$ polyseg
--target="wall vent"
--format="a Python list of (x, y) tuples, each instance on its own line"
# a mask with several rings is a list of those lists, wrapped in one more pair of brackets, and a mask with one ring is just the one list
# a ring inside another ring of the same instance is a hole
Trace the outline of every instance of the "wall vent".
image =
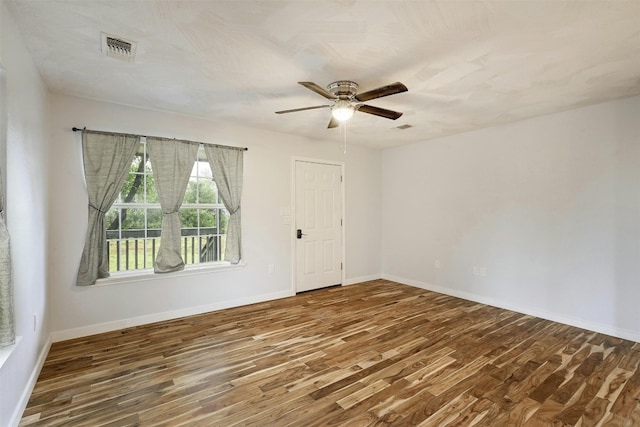
[(405, 124), (398, 126), (395, 128), (403, 130), (408, 129), (414, 126), (411, 125), (409, 124)]
[(119, 37), (105, 33), (101, 33), (102, 43), (102, 51), (103, 55), (132, 63), (136, 53), (136, 48), (137, 44), (135, 42)]

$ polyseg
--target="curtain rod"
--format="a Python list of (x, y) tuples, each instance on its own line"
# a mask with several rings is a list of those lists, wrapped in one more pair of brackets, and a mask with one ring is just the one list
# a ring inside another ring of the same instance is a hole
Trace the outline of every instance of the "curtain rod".
[[(139, 137), (143, 137), (147, 138), (148, 136), (143, 135), (123, 133), (111, 132), (103, 131), (89, 130), (85, 127), (83, 128), (73, 127), (72, 130), (74, 132), (81, 132), (86, 131), (94, 133), (103, 134), (122, 135), (126, 135)], [(195, 141), (181, 140), (182, 141), (193, 143), (202, 144), (219, 147), (235, 149), (239, 150), (248, 151), (248, 147), (239, 147), (216, 144), (207, 143)], [(175, 138), (170, 138), (150, 136), (153, 138), (164, 139), (169, 139), (178, 140)]]

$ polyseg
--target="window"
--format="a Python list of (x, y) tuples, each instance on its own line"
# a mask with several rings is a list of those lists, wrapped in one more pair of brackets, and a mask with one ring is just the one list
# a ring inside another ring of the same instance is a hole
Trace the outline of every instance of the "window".
[[(109, 264), (109, 272), (144, 270), (153, 268), (153, 262), (159, 250), (162, 215), (146, 145), (146, 141), (143, 137), (131, 164), (129, 174), (121, 192), (105, 218)], [(204, 148), (200, 146), (181, 208), (179, 212), (181, 223), (181, 254), (186, 265), (220, 261), (225, 248), (228, 219), (229, 215), (218, 196), (218, 192)]]
[[(155, 273), (168, 273), (181, 270), (185, 264), (212, 262), (222, 258), (231, 264), (238, 264), (241, 260), (241, 203), (244, 148), (218, 145), (204, 145), (191, 141), (98, 131), (82, 130), (83, 159), (88, 199), (88, 221), (86, 239), (81, 258), (76, 282), (78, 286), (92, 286), (98, 279), (109, 277), (110, 271), (149, 270), (153, 264)], [(189, 181), (193, 181), (186, 205), (182, 206)], [(184, 207), (185, 228), (180, 225), (180, 207)], [(211, 178), (211, 170), (216, 172), (217, 186)], [(164, 189), (160, 194), (155, 191), (157, 187)], [(155, 166), (162, 169), (152, 171)]]

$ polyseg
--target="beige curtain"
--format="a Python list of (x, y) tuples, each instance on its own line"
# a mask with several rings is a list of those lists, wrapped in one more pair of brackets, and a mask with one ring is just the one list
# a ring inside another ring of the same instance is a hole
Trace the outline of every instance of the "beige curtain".
[(226, 237), (226, 245), (224, 259), (236, 265), (241, 260), (241, 198), (243, 178), (243, 158), (244, 150), (231, 147), (225, 147), (209, 145), (205, 144), (205, 150), (207, 158), (210, 164), (220, 197), (230, 215), (228, 225)]
[(84, 248), (77, 277), (77, 285), (81, 286), (94, 285), (97, 279), (109, 277), (109, 261), (107, 255), (107, 244), (104, 220), (106, 213), (110, 208), (120, 192), (130, 170), (131, 164), (140, 141), (139, 136), (83, 131), (82, 137), (83, 159), (88, 196), (88, 224)]
[(180, 249), (181, 227), (178, 211), (182, 203), (199, 147), (198, 143), (151, 137), (147, 137), (147, 146), (152, 166), (155, 183), (162, 211), (161, 242), (154, 265), (154, 272), (159, 273), (167, 273), (184, 269), (184, 262), (182, 258)]
[(4, 216), (4, 201), (2, 182), (2, 176), (0, 172), (0, 348), (11, 345), (15, 343), (15, 326), (13, 302), (13, 286), (11, 268), (10, 243), (10, 239)]
[(6, 89), (5, 72), (4, 68), (0, 64), (0, 348), (15, 344), (15, 325), (13, 293), (13, 285), (11, 265), (10, 246), (10, 240), (4, 214), (4, 196), (5, 192), (4, 181), (6, 161), (7, 113), (6, 104)]

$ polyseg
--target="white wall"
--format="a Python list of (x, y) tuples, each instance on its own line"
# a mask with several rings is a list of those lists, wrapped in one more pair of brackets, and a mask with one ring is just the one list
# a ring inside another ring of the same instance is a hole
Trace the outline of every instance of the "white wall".
[[(293, 156), (345, 162), (346, 224), (346, 283), (380, 276), (380, 152), (352, 146), (343, 154), (337, 133), (334, 141), (316, 141), (250, 129), (238, 124), (220, 124), (200, 119), (59, 95), (52, 95), (52, 139), (50, 180), (52, 185), (50, 255), (50, 285), (54, 341), (120, 327), (278, 297), (292, 295), (292, 227), (282, 224), (281, 207), (291, 208), (291, 169)], [(74, 126), (103, 130), (162, 136), (248, 147), (245, 157), (243, 198), (243, 257), (248, 266), (237, 270), (199, 275), (156, 275), (147, 280), (103, 286), (75, 287), (75, 278), (84, 241), (86, 221), (86, 198), (81, 159), (80, 135), (70, 130)], [(275, 273), (268, 274), (268, 265), (274, 263)]]
[(377, 150), (370, 150), (360, 149), (355, 146), (348, 146), (347, 151), (346, 186), (345, 194), (347, 210), (345, 226), (346, 230), (346, 270), (347, 276), (346, 285), (381, 278), (381, 208), (382, 204), (381, 185), (381, 152)]
[[(635, 340), (640, 341), (640, 160), (640, 96), (388, 150), (382, 154), (383, 200), (383, 276), (403, 282)], [(487, 277), (473, 276), (473, 266), (486, 267)], [(435, 260), (441, 260), (441, 269), (435, 269)]]
[[(14, 278), (14, 303), (16, 319), (16, 332), (21, 338), (0, 370), (0, 426), (12, 426), (19, 420), (38, 372), (39, 358), (46, 356), (50, 331), (46, 284), (47, 276), (47, 255), (46, 251), (48, 239), (47, 216), (48, 196), (48, 94), (6, 6), (3, 1), (0, 7), (1, 48), (0, 59), (6, 70), (7, 106), (8, 113), (6, 154), (7, 178), (6, 212), (8, 228), (12, 239), (12, 263)], [(36, 320), (34, 329), (34, 315)]]

